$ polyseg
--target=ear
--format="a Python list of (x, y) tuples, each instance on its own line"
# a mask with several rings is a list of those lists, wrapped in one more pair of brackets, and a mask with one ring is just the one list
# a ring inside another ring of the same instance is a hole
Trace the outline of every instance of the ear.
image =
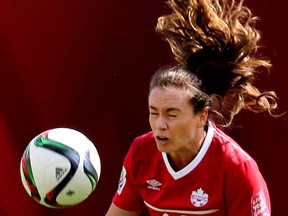
[(206, 125), (208, 117), (208, 109), (205, 109), (199, 113), (199, 118), (198, 127), (204, 127)]

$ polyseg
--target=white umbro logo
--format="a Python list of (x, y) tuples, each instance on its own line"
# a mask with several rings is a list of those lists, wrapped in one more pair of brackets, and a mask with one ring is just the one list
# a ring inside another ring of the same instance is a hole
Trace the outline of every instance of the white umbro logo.
[(160, 190), (160, 186), (163, 184), (158, 181), (154, 179), (152, 179), (150, 180), (145, 181), (148, 183), (148, 188), (150, 189), (159, 191)]

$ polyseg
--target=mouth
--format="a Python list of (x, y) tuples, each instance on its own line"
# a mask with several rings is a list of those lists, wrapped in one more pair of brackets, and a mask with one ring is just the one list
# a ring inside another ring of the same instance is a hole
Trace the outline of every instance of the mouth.
[(156, 140), (160, 142), (166, 142), (170, 139), (167, 137), (158, 135), (154, 137), (156, 138)]

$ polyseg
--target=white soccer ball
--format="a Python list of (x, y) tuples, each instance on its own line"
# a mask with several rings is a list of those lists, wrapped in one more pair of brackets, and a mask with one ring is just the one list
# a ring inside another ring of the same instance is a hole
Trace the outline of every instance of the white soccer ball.
[(94, 190), (99, 180), (101, 169), (101, 163), (99, 155), (95, 146), (85, 135), (78, 131), (67, 128), (55, 128), (43, 132), (31, 140), (24, 152), (20, 164), (20, 174), (23, 185), (28, 194), (37, 202), (45, 206), (53, 208), (61, 208), (70, 207), (80, 203), (88, 197)]

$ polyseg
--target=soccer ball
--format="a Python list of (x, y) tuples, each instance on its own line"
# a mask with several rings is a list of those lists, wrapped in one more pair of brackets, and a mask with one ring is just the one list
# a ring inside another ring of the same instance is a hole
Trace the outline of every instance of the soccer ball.
[(29, 195), (37, 202), (45, 206), (53, 208), (61, 208), (70, 207), (80, 203), (88, 197), (94, 190), (99, 180), (101, 169), (101, 163), (99, 155), (93, 143), (82, 133), (73, 129), (65, 128), (55, 128), (43, 132), (31, 140), (24, 152), (20, 164), (20, 173), (23, 186)]

